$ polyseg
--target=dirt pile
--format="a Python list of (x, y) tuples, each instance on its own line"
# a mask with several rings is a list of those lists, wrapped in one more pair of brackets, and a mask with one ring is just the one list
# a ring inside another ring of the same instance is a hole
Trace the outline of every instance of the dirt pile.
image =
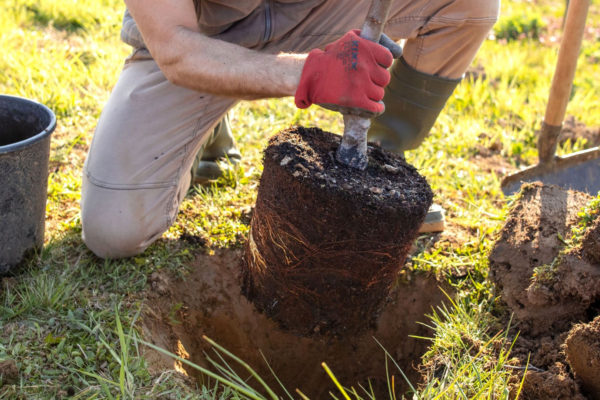
[(364, 171), (341, 165), (335, 160), (335, 153), (340, 144), (340, 136), (314, 128), (292, 127), (272, 137), (264, 154), (264, 165), (243, 263), (243, 291), (256, 307), (290, 331), (304, 336), (317, 334), (330, 336), (355, 335), (368, 329), (374, 324), (397, 273), (402, 267), (432, 201), (433, 194), (425, 179), (399, 155), (387, 152), (375, 145), (368, 145), (369, 164)]
[[(510, 312), (514, 314), (515, 329), (521, 332), (512, 353), (525, 365), (530, 355), (530, 368), (525, 379), (523, 399), (583, 399), (581, 388), (566, 360), (563, 345), (573, 324), (588, 321), (600, 313), (600, 265), (594, 260), (597, 255), (593, 237), (598, 234), (596, 229), (588, 229), (583, 241), (589, 244), (563, 251), (564, 241), (570, 239), (572, 227), (579, 221), (578, 213), (591, 199), (588, 195), (541, 184), (532, 184), (524, 187), (511, 212), (496, 244), (490, 255), (490, 275), (497, 287), (502, 301), (507, 304)], [(586, 350), (573, 348), (574, 352)]]
[(577, 378), (579, 378), (586, 393), (594, 400), (600, 400), (600, 316), (594, 319), (591, 323), (585, 324), (578, 324), (570, 331), (565, 343), (565, 349), (568, 361)]
[[(208, 336), (250, 364), (274, 388), (279, 388), (260, 353), (261, 351), (277, 375), (290, 391), (299, 388), (312, 399), (327, 398), (329, 390), (337, 391), (320, 365), (324, 360), (342, 383), (348, 386), (364, 383), (370, 378), (378, 394), (387, 394), (384, 352), (372, 337), (377, 339), (397, 361), (413, 383), (418, 383), (419, 375), (415, 369), (429, 344), (427, 340), (413, 338), (408, 335), (431, 336), (433, 332), (417, 322), (426, 322), (432, 307), (441, 304), (445, 297), (439, 288), (441, 284), (433, 276), (402, 273), (376, 323), (376, 328), (354, 337), (339, 338), (318, 336), (312, 337), (300, 337), (282, 329), (273, 321), (260, 312), (240, 293), (240, 270), (241, 250), (228, 250), (212, 255), (199, 255), (191, 267), (191, 271), (184, 279), (157, 272), (151, 278), (151, 288), (148, 293), (147, 312), (143, 322), (144, 336), (157, 345), (176, 353), (205, 367), (209, 366), (204, 353), (214, 356), (209, 345), (202, 339), (202, 335)], [(174, 360), (150, 350), (146, 357), (156, 372), (174, 368)], [(398, 371), (390, 364), (390, 374), (394, 375), (398, 397), (406, 388)], [(199, 375), (186, 366), (186, 373), (195, 378)], [(245, 379), (248, 374), (238, 370)], [(178, 364), (179, 371), (185, 370)]]

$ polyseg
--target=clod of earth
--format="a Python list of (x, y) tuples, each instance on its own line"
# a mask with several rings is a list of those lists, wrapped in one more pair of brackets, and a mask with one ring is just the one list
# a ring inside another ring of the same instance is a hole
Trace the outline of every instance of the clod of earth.
[[(358, 382), (369, 388), (367, 380), (371, 380), (378, 398), (388, 396), (385, 353), (373, 338), (377, 339), (396, 361), (414, 385), (420, 384), (420, 375), (416, 368), (420, 363), (420, 358), (428, 348), (429, 341), (415, 337), (432, 337), (433, 331), (418, 322), (427, 322), (427, 316), (432, 309), (441, 305), (445, 297), (440, 287), (448, 291), (448, 285), (427, 274), (404, 271), (397, 280), (388, 300), (376, 322), (377, 328), (349, 337), (339, 338), (318, 336), (302, 337), (285, 330), (254, 307), (240, 292), (240, 264), (242, 256), (241, 250), (222, 250), (213, 255), (200, 255), (189, 267), (189, 272), (184, 279), (162, 272), (151, 275), (146, 312), (143, 321), (144, 337), (155, 344), (205, 367), (211, 367), (206, 357), (216, 357), (211, 346), (201, 338), (206, 335), (248, 363), (277, 392), (282, 392), (265, 361), (266, 360), (288, 390), (292, 393), (297, 387), (311, 398), (329, 398), (328, 392), (338, 390), (320, 365), (325, 361), (343, 385), (357, 387)], [(150, 349), (145, 355), (152, 372), (158, 374), (174, 368), (174, 360)], [(388, 361), (390, 374), (395, 376), (396, 394), (399, 399), (408, 388), (398, 370)], [(201, 374), (189, 367), (176, 362), (176, 368), (193, 378), (201, 378)], [(239, 375), (245, 378), (249, 375), (229, 360)], [(251, 379), (251, 384), (258, 388), (258, 384)]]
[(13, 384), (17, 382), (19, 374), (19, 372), (15, 362), (12, 360), (7, 360), (3, 361), (0, 361), (0, 382), (7, 384)]
[(600, 218), (597, 218), (593, 223), (591, 227), (587, 229), (587, 230), (582, 241), (582, 246), (586, 257), (593, 263), (600, 264)]
[(600, 400), (600, 317), (596, 317), (591, 323), (585, 324), (579, 324), (572, 328), (565, 342), (565, 350), (569, 364), (575, 373), (575, 377), (580, 380), (585, 392), (594, 400)]
[[(514, 314), (515, 326), (520, 335), (515, 344), (512, 353), (524, 366), (530, 354), (530, 364), (533, 368), (526, 374), (523, 390), (523, 399), (584, 399), (580, 386), (574, 378), (562, 348), (570, 328), (576, 323), (589, 321), (600, 313), (600, 265), (587, 255), (590, 251), (581, 246), (564, 251), (562, 238), (569, 238), (573, 227), (578, 221), (578, 213), (592, 198), (584, 193), (564, 190), (555, 186), (545, 186), (539, 183), (524, 186), (490, 255), (490, 276), (499, 291), (502, 300), (509, 308), (509, 314)], [(597, 223), (587, 230), (583, 238), (590, 237)]]
[(433, 197), (431, 190), (425, 179), (399, 156), (371, 144), (368, 149), (369, 164), (365, 172), (338, 164), (334, 157), (340, 142), (339, 136), (313, 128), (296, 127), (282, 132), (272, 138), (264, 156), (264, 165), (243, 264), (243, 291), (256, 307), (283, 327), (301, 335), (352, 335), (372, 328), (424, 219)]
[[(548, 370), (542, 372), (530, 370), (526, 374), (520, 398), (518, 399), (529, 400), (587, 400), (581, 393), (578, 385), (573, 381), (566, 365), (562, 363), (558, 363), (549, 367)], [(514, 385), (518, 386), (520, 379)]]

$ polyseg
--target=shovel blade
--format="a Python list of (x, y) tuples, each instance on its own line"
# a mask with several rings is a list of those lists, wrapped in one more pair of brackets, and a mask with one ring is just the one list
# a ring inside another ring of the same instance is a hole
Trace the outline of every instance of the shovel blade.
[(506, 196), (514, 194), (520, 190), (522, 183), (540, 181), (546, 184), (550, 184), (557, 185), (565, 189), (575, 190), (588, 193), (595, 196), (600, 192), (600, 147), (582, 151), (563, 157), (556, 157), (552, 162), (539, 164), (525, 169), (504, 178), (501, 184), (502, 190)]

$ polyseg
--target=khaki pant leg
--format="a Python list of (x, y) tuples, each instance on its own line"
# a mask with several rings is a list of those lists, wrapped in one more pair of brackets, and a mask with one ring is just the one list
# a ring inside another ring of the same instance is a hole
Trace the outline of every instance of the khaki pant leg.
[[(460, 78), (466, 70), (498, 17), (500, 0), (394, 0), (388, 21), (385, 27), (385, 33), (395, 40), (406, 39), (403, 57), (411, 67), (421, 72), (453, 79)], [(350, 29), (361, 29), (372, 0), (328, 0), (320, 6), (298, 26), (281, 40), (275, 43), (270, 43), (263, 48), (267, 51), (305, 51), (324, 46), (340, 37)]]
[(132, 256), (141, 252), (161, 235), (174, 221), (180, 204), (189, 188), (191, 166), (195, 155), (214, 127), (236, 100), (197, 92), (176, 86), (168, 82), (154, 61), (147, 59), (131, 61), (125, 67), (100, 117), (84, 168), (81, 204), (82, 234), (84, 242), (97, 255), (104, 258), (112, 258)]
[[(437, 0), (420, 2), (425, 3), (420, 20), (421, 25), (417, 25), (407, 38), (403, 56), (409, 65), (420, 72), (452, 79), (458, 79), (462, 76), (470, 64), (498, 18), (500, 6), (500, 0)], [(403, 31), (403, 26), (407, 21), (407, 17), (401, 11), (390, 19), (390, 32)]]

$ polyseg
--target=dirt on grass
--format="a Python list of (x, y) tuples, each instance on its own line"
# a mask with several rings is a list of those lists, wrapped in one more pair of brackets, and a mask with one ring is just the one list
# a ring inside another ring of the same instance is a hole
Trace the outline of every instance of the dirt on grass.
[[(529, 367), (526, 374), (521, 398), (541, 400), (550, 399), (584, 399), (586, 394), (585, 374), (574, 374), (565, 356), (564, 345), (574, 324), (588, 322), (600, 313), (600, 266), (583, 246), (576, 247), (564, 252), (564, 241), (570, 238), (571, 227), (578, 222), (578, 213), (592, 197), (585, 194), (536, 183), (525, 186), (510, 213), (498, 240), (490, 255), (490, 275), (496, 286), (502, 300), (514, 317), (513, 322), (515, 330), (520, 332), (512, 352), (521, 366), (525, 366), (529, 357)], [(582, 356), (589, 351), (582, 347), (572, 346), (573, 359), (579, 359), (575, 354)], [(519, 386), (516, 378), (514, 390)]]
[(600, 145), (600, 127), (588, 127), (583, 123), (576, 120), (574, 116), (568, 116), (563, 123), (562, 129), (559, 138), (560, 144), (564, 144), (568, 139), (573, 143), (579, 139), (585, 139), (586, 141), (584, 148), (588, 148), (595, 147)]
[(0, 361), (0, 388), (4, 384), (12, 384), (16, 383), (18, 379), (19, 373), (18, 369), (14, 360), (10, 360)]
[[(396, 361), (414, 385), (420, 382), (416, 368), (430, 341), (409, 336), (431, 337), (433, 331), (418, 322), (427, 322), (427, 315), (446, 298), (440, 288), (445, 286), (433, 276), (404, 272), (399, 275), (374, 328), (355, 336), (348, 337), (320, 336), (303, 337), (282, 329), (278, 324), (259, 311), (241, 294), (240, 285), (241, 276), (240, 263), (242, 255), (241, 250), (222, 250), (213, 255), (200, 255), (190, 267), (189, 274), (178, 278), (163, 272), (153, 274), (147, 297), (147, 312), (143, 322), (144, 336), (157, 345), (205, 367), (211, 367), (206, 355), (214, 359), (218, 358), (209, 344), (202, 338), (205, 334), (248, 363), (278, 392), (283, 393), (269, 369), (271, 367), (288, 390), (293, 392), (297, 387), (313, 399), (328, 398), (328, 391), (338, 391), (320, 364), (326, 362), (338, 379), (346, 386), (352, 385), (359, 390), (358, 382), (366, 386), (370, 380), (376, 394), (388, 394), (384, 347)], [(158, 373), (175, 368), (195, 379), (202, 379), (197, 371), (155, 351), (148, 351), (146, 356), (153, 371)], [(393, 375), (397, 394), (403, 393), (408, 387), (389, 359), (389, 375)], [(232, 361), (228, 361), (244, 379), (250, 375)]]

